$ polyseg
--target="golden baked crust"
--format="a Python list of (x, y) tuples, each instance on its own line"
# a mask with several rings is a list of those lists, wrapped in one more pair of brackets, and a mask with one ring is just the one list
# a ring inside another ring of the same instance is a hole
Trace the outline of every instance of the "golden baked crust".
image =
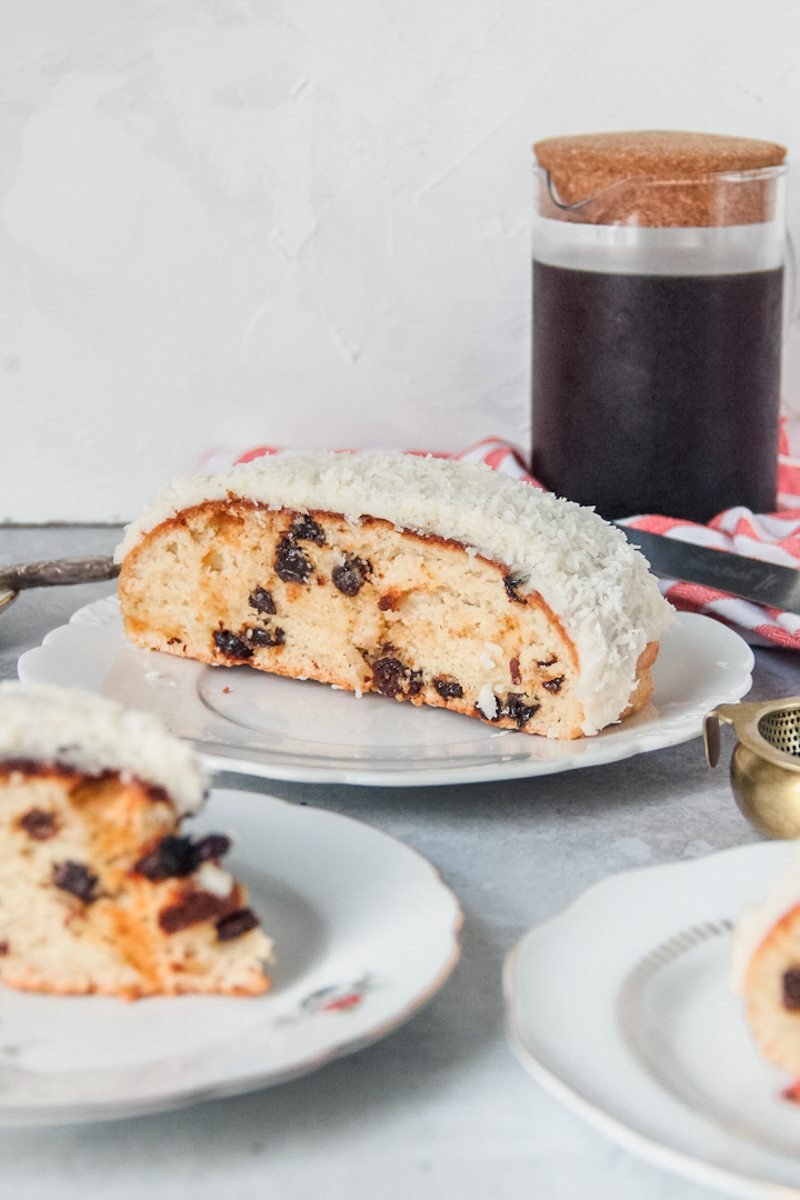
[[(279, 675), (317, 680), (359, 693), (375, 691), (397, 700), (438, 707), (487, 720), (498, 726), (558, 738), (580, 738), (584, 714), (575, 689), (580, 667), (576, 650), (558, 618), (536, 592), (524, 593), (503, 565), (466, 551), (462, 543), (397, 529), (387, 520), (365, 517), (355, 524), (338, 513), (270, 508), (234, 497), (197, 504), (152, 529), (124, 559), (118, 593), (127, 637), (136, 644), (216, 665), (247, 665)], [(658, 646), (653, 642), (641, 657), (636, 684), (626, 714), (643, 706), (652, 690), (650, 670)]]

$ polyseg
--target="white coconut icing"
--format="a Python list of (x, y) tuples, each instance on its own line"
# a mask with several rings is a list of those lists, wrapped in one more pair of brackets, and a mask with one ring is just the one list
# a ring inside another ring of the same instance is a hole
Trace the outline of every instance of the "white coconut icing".
[(792, 854), (789, 862), (772, 883), (762, 903), (744, 910), (737, 922), (730, 969), (730, 985), (737, 994), (743, 994), (746, 974), (753, 956), (778, 921), (800, 903), (800, 841)]
[(504, 564), (518, 583), (520, 593), (537, 591), (563, 624), (578, 653), (580, 665), (579, 695), (584, 709), (583, 733), (592, 734), (615, 720), (628, 703), (635, 681), (637, 659), (648, 642), (657, 639), (673, 618), (673, 610), (663, 598), (642, 554), (633, 549), (622, 532), (588, 509), (477, 464), (398, 454), (349, 454), (321, 451), (274, 456), (238, 466), (221, 474), (180, 479), (169, 485), (139, 519), (128, 526), (115, 558), (120, 563), (148, 531), (185, 509), (206, 501), (238, 497), (274, 508), (315, 509), (339, 512), (354, 522), (367, 515), (391, 521), (398, 528), (460, 541), (468, 550)]
[(190, 748), (169, 733), (159, 719), (150, 714), (127, 709), (115, 701), (79, 690), (40, 684), (27, 685), (14, 681), (0, 682), (0, 761), (27, 759), (45, 763), (59, 763), (92, 775), (112, 770), (165, 789), (180, 814), (196, 811), (202, 802), (207, 783), (206, 777)]

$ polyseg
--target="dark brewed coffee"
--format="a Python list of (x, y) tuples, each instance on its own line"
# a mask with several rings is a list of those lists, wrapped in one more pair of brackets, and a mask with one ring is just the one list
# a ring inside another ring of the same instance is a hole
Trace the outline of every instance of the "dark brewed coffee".
[(534, 263), (533, 380), (533, 472), (543, 484), (559, 494), (595, 507), (607, 519), (652, 512), (705, 522), (724, 508), (741, 504), (761, 513), (776, 508), (776, 428), (779, 399), (783, 270), (685, 277), (590, 272)]

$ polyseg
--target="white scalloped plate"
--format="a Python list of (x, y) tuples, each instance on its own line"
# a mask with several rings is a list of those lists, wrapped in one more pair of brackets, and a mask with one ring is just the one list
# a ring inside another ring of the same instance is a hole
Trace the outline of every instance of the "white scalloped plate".
[(233, 833), (234, 845), (226, 862), (250, 890), (250, 901), (275, 944), (272, 991), (256, 998), (191, 996), (124, 1001), (100, 997), (65, 997), (0, 990), (0, 1125), (73, 1123), (114, 1118), (166, 1109), (282, 1083), (374, 1042), (412, 1016), (442, 986), (458, 960), (461, 913), (458, 901), (423, 857), (399, 841), (357, 820), (307, 806), (296, 806), (263, 794), (215, 789), (203, 813), (191, 821), (192, 832), (223, 831)]
[(791, 1081), (759, 1057), (746, 1026), (741, 998), (731, 992), (729, 982), (734, 925), (743, 908), (763, 900), (774, 877), (796, 850), (796, 843), (756, 843), (688, 862), (625, 872), (606, 879), (587, 890), (561, 914), (529, 931), (508, 955), (504, 977), (509, 1034), (520, 1061), (541, 1084), (577, 1114), (623, 1146), (663, 1168), (747, 1200), (784, 1200), (800, 1196), (800, 1108), (780, 1095)]
[(191, 741), (208, 768), (299, 781), (395, 786), (452, 784), (543, 775), (614, 761), (689, 740), (701, 733), (703, 716), (715, 704), (737, 700), (750, 688), (753, 653), (741, 637), (718, 622), (695, 614), (680, 614), (663, 637), (654, 672), (655, 689), (651, 704), (633, 717), (593, 738), (559, 742), (493, 727), (455, 714), (394, 703), (373, 694), (363, 698), (316, 683), (286, 679), (245, 668), (214, 667), (133, 647), (125, 640), (116, 598), (110, 596), (77, 611), (69, 623), (49, 633), (43, 644), (20, 657), (19, 672), (21, 679), (80, 687), (116, 698), (130, 707), (157, 712), (174, 734)]

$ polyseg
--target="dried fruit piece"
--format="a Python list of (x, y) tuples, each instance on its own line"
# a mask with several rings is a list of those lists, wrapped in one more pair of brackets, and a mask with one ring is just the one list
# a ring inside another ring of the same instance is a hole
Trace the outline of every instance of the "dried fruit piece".
[(324, 545), (326, 541), (325, 533), (321, 526), (312, 518), (307, 514), (298, 518), (292, 524), (290, 534), (292, 539), (297, 540), (305, 540), (313, 542), (319, 545)]
[(376, 661), (372, 667), (375, 686), (375, 690), (381, 694), (391, 698), (397, 696), (402, 690), (408, 674), (407, 669), (398, 659), (391, 657), (384, 657)]
[(283, 645), (285, 641), (285, 632), (282, 627), (274, 626), (275, 627), (262, 628), (244, 627), (243, 632), (246, 642), (249, 646), (272, 647)]
[(784, 973), (782, 978), (783, 1000), (783, 1004), (786, 1009), (790, 1011), (795, 1011), (800, 1010), (800, 969), (796, 968), (791, 968)]
[(202, 862), (220, 858), (230, 849), (230, 839), (224, 835), (211, 834), (194, 843), (191, 838), (172, 835), (168, 835), (161, 839), (155, 848), (139, 860), (134, 867), (134, 871), (153, 881), (187, 876), (193, 873)]
[(521, 695), (514, 693), (509, 693), (500, 709), (499, 716), (507, 717), (515, 721), (520, 730), (540, 708), (540, 704), (525, 705)]
[(194, 891), (186, 894), (180, 903), (165, 907), (158, 915), (159, 926), (167, 934), (175, 933), (192, 925), (224, 916), (230, 907), (230, 900), (226, 897), (221, 897), (205, 891)]
[(194, 843), (192, 849), (195, 866), (207, 861), (220, 859), (230, 850), (231, 842), (228, 836), (221, 834), (209, 834)]
[(55, 835), (59, 827), (56, 815), (52, 812), (37, 808), (33, 808), (27, 812), (20, 818), (19, 825), (32, 839), (39, 841), (46, 840)]
[(72, 860), (52, 865), (52, 880), (55, 886), (71, 894), (88, 905), (97, 898), (95, 893), (99, 878), (84, 865)]
[(312, 564), (305, 554), (294, 542), (290, 537), (283, 537), (278, 545), (276, 554), (275, 565), (276, 572), (283, 581), (305, 583), (312, 571)]
[(512, 682), (517, 685), (521, 683), (520, 663), (518, 657), (512, 657), (509, 661), (509, 671)]
[(274, 599), (270, 591), (259, 585), (253, 590), (248, 599), (249, 606), (259, 613), (267, 615), (276, 615), (277, 611)]
[(217, 936), (220, 941), (230, 941), (259, 926), (259, 920), (250, 908), (243, 908), (234, 911), (219, 920), (216, 924)]
[(526, 581), (523, 579), (509, 574), (504, 577), (503, 581), (507, 595), (514, 602), (525, 604), (526, 602), (525, 598), (519, 594), (517, 589)]
[(214, 632), (213, 637), (214, 643), (218, 651), (227, 657), (235, 659), (246, 659), (252, 657), (252, 651), (238, 636), (227, 630), (222, 629)]
[(542, 687), (549, 692), (556, 694), (559, 692), (564, 681), (564, 676), (559, 676), (542, 681)]
[(140, 859), (134, 866), (134, 871), (153, 881), (189, 875), (195, 868), (194, 856), (190, 837), (168, 835), (161, 839), (154, 849)]
[(457, 681), (441, 677), (433, 680), (433, 685), (438, 694), (444, 699), (459, 698), (463, 697), (463, 688)]
[(334, 567), (332, 573), (332, 581), (337, 589), (346, 596), (353, 597), (359, 592), (371, 570), (370, 564), (357, 556), (347, 554), (344, 563)]

